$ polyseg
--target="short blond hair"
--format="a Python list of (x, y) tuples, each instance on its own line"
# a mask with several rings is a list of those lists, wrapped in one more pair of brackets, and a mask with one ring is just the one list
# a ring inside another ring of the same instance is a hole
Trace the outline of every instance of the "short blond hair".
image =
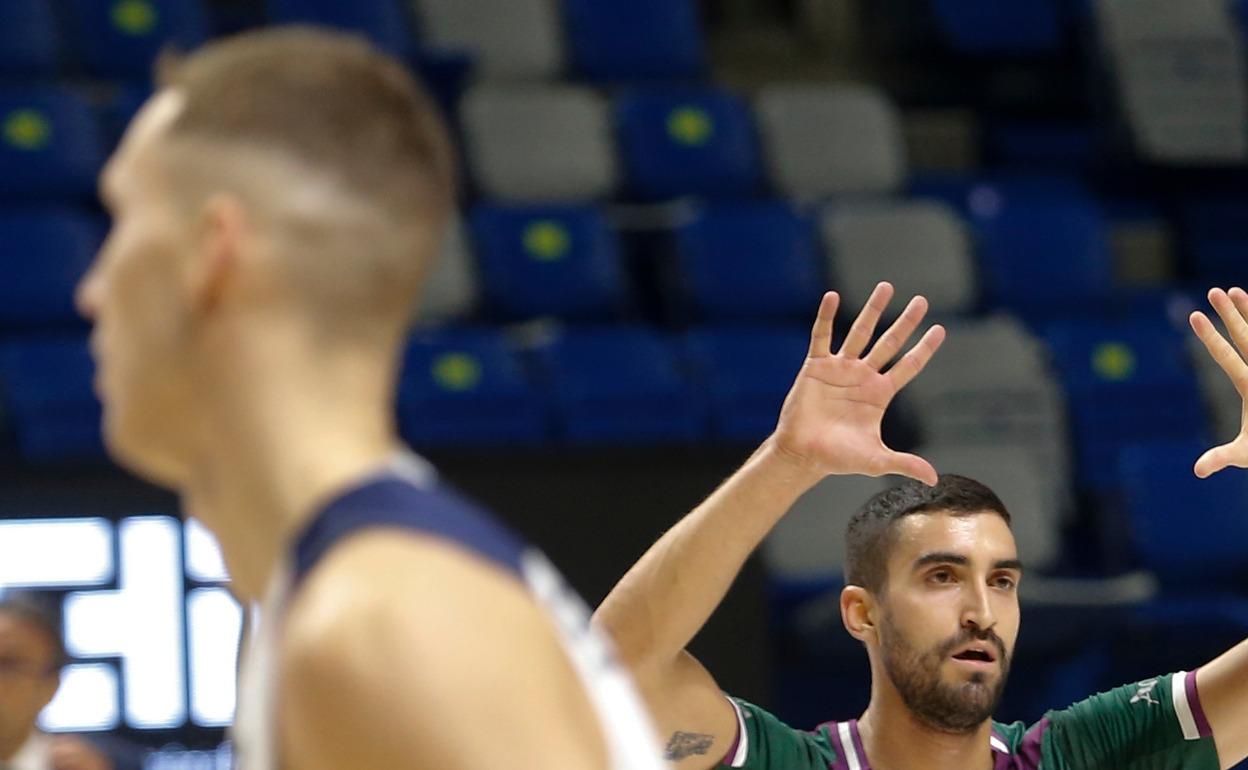
[[(359, 271), (377, 296), (370, 297), (357, 290), (354, 303), (371, 302), (409, 307), (421, 284), (455, 203), (457, 162), (440, 112), (412, 74), (401, 64), (357, 36), (310, 27), (297, 26), (248, 32), (210, 44), (185, 57), (164, 56), (157, 67), (159, 87), (181, 94), (183, 106), (166, 133), (171, 145), (218, 148), (241, 157), (271, 157), (307, 170), (343, 193), (341, 210), (370, 211), (366, 226), (330, 215), (305, 222), (304, 241), (337, 250), (332, 263), (303, 266), (326, 274), (325, 291), (353, 284), (339, 260), (360, 259)], [(305, 191), (278, 187), (277, 196), (293, 198)]]

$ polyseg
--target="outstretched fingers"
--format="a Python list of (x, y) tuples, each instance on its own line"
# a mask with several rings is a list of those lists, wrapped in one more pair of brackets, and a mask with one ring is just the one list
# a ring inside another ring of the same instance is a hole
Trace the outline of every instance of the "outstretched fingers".
[(839, 352), (842, 356), (856, 358), (860, 356), (870, 341), (880, 318), (892, 297), (894, 291), (892, 285), (886, 282), (881, 282), (876, 285), (863, 309), (854, 322)]
[(897, 474), (916, 479), (930, 486), (935, 486), (938, 481), (938, 474), (930, 463), (917, 455), (889, 450), (887, 458), (887, 473)]
[(916, 345), (901, 358), (888, 372), (888, 376), (892, 383), (895, 392), (901, 390), (923, 370), (944, 341), (946, 334), (944, 327), (939, 325), (933, 325), (923, 336)]
[[(1208, 293), (1208, 299), (1222, 321), (1230, 337), (1241, 357), (1248, 357), (1248, 324), (1237, 304), (1228, 293), (1219, 288), (1213, 288)], [(1243, 294), (1243, 289), (1231, 289), (1238, 294)]]
[(1203, 453), (1195, 463), (1194, 470), (1195, 475), (1203, 479), (1232, 465), (1237, 465), (1236, 459), (1242, 452), (1229, 443), (1211, 449)]
[(1214, 360), (1230, 379), (1241, 396), (1248, 396), (1248, 365), (1225, 338), (1219, 333), (1210, 320), (1203, 312), (1195, 311), (1189, 316), (1189, 323), (1204, 346)]
[(839, 305), (839, 294), (830, 291), (823, 295), (812, 329), (808, 354), (810, 358), (827, 357), (831, 355), (831, 345), (834, 319)]
[(892, 360), (910, 338), (926, 314), (928, 307), (927, 299), (920, 295), (913, 297), (902, 313), (876, 343), (863, 360), (875, 370), (880, 370)]

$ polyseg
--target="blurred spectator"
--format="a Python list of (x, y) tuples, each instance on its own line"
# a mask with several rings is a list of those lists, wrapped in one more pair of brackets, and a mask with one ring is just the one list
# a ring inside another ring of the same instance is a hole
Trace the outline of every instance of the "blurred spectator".
[(140, 751), (117, 739), (67, 735), (48, 735), (36, 727), (38, 715), (52, 700), (60, 684), (60, 673), (67, 660), (57, 613), (47, 601), (33, 592), (0, 592), (0, 770), (139, 770), (141, 763)]

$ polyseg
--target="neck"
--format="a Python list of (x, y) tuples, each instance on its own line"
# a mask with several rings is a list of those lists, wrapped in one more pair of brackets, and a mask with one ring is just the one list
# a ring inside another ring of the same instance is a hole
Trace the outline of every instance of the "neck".
[[(233, 590), (245, 602), (259, 599), (291, 540), (324, 503), (355, 481), (380, 467), (400, 446), (392, 420), (392, 399), (386, 362), (375, 355), (328, 354), (298, 355), (299, 345), (236, 351), (230, 366), (217, 367), (203, 388), (202, 454), (191, 464), (190, 478), (182, 490), (187, 513), (199, 519), (216, 535), (231, 574)], [(273, 355), (273, 348), (286, 351), (289, 355)]]
[(859, 732), (872, 770), (905, 770), (922, 766), (926, 770), (992, 770), (993, 761), (990, 743), (992, 723), (987, 719), (970, 733), (955, 734), (938, 730), (918, 719), (891, 687), (884, 688), (873, 684), (872, 702), (859, 720)]
[(33, 728), (22, 731), (0, 732), (0, 763), (6, 763), (11, 761), (24, 746), (33, 733)]

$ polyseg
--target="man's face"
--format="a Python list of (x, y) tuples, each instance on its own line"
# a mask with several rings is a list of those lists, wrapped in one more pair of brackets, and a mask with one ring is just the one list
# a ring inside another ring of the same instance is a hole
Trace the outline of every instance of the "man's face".
[(39, 713), (51, 700), (59, 683), (59, 674), (55, 667), (53, 646), (42, 629), (23, 617), (0, 610), (0, 745), (20, 746), (34, 728)]
[(879, 624), (880, 652), (884, 669), (910, 710), (922, 721), (944, 732), (963, 733), (972, 731), (992, 716), (1004, 690), (1019, 626), (1019, 609), (1016, 589), (1021, 572), (1013, 536), (1004, 520), (994, 513), (953, 516), (943, 513), (909, 515), (896, 523), (897, 542), (890, 556)]
[(111, 230), (91, 270), (78, 287), (78, 305), (83, 315), (93, 322), (92, 349), (97, 365), (96, 388), (105, 407), (104, 434), (111, 453), (122, 463), (159, 482), (175, 486), (185, 474), (179, 444), (184, 442), (191, 405), (185, 336), (188, 323), (185, 295), (185, 255), (193, 243), (186, 216), (176, 207), (168, 165), (157, 150), (181, 107), (178, 95), (162, 91), (142, 108), (101, 177), (101, 195), (113, 218)]

